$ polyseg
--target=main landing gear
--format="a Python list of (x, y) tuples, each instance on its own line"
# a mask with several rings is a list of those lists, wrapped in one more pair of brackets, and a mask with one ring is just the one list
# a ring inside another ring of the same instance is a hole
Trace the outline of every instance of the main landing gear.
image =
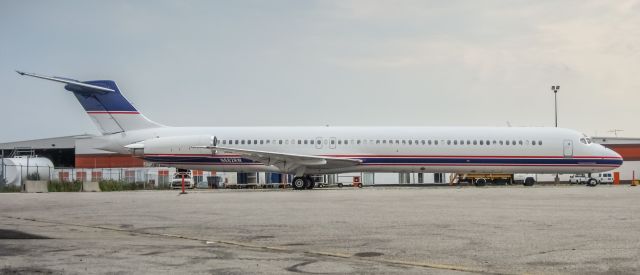
[(298, 177), (294, 177), (292, 182), (292, 186), (295, 190), (312, 189), (315, 187), (315, 182), (311, 176), (306, 176), (300, 177), (296, 176)]

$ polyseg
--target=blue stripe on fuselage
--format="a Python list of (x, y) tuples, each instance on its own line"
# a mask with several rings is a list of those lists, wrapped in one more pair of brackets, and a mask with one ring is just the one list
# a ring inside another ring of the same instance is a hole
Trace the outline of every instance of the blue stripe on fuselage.
[[(599, 165), (614, 166), (623, 164), (621, 159), (600, 159), (596, 158), (592, 159), (584, 158), (552, 158), (548, 159), (540, 158), (413, 158), (394, 157), (390, 158), (373, 158), (361, 157), (362, 163), (366, 165), (399, 165), (403, 164), (414, 165), (424, 164), (425, 165), (443, 165), (447, 164), (458, 165), (537, 165)], [(223, 164), (255, 164), (260, 163), (250, 159), (239, 157), (199, 156), (145, 156), (144, 159), (151, 162), (182, 163)]]

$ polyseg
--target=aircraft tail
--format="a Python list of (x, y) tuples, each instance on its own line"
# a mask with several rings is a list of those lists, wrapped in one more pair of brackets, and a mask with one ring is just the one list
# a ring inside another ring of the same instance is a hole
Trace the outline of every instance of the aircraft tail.
[(86, 81), (82, 82), (70, 79), (58, 77), (50, 77), (16, 71), (20, 74), (58, 82), (65, 83), (65, 89), (74, 93), (74, 94), (82, 106), (103, 135), (143, 129), (162, 127), (163, 126), (150, 120), (135, 109), (126, 98), (122, 95), (115, 82), (111, 80), (102, 80)]

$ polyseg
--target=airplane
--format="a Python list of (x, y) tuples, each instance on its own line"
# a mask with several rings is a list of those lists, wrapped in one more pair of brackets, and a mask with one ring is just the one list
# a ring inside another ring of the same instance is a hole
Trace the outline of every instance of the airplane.
[[(152, 121), (139, 112), (122, 94), (113, 80), (80, 81), (61, 77), (54, 77), (16, 71), (21, 75), (63, 83), (65, 89), (72, 92), (101, 132), (99, 149), (116, 153), (130, 153), (154, 164), (185, 169), (226, 172), (271, 172), (293, 174), (292, 185), (294, 189), (311, 189), (315, 186), (312, 175), (358, 172), (395, 172), (400, 173), (423, 172), (480, 173), (595, 173), (609, 171), (621, 166), (624, 161), (619, 154), (592, 141), (587, 135), (571, 129), (544, 127), (168, 127)], [(593, 179), (589, 184), (594, 185), (598, 182)]]

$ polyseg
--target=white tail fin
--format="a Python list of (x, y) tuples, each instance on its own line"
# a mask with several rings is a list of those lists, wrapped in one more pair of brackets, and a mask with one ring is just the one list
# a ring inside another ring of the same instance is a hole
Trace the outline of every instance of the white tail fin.
[(72, 92), (100, 130), (102, 134), (111, 134), (128, 131), (143, 129), (162, 127), (163, 126), (148, 119), (133, 107), (120, 92), (115, 82), (110, 80), (99, 80), (82, 82), (70, 79), (58, 77), (49, 77), (17, 71), (20, 74), (53, 81), (65, 83), (65, 89)]

